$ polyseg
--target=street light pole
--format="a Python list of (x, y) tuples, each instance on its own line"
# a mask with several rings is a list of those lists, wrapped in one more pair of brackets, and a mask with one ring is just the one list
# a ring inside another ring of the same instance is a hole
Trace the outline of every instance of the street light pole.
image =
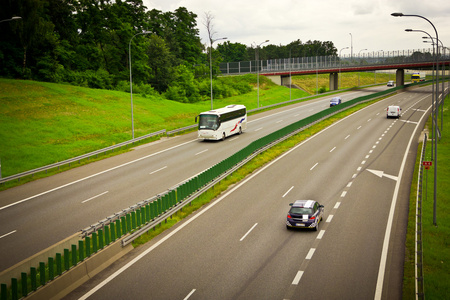
[[(436, 216), (437, 182), (437, 129), (434, 125), (435, 130), (433, 134), (434, 141), (435, 145), (434, 154), (434, 159), (435, 163), (434, 170), (434, 197), (433, 212), (434, 210), (433, 217), (433, 225), (437, 226)], [(432, 22), (426, 18), (422, 16), (413, 14), (409, 15), (410, 14), (396, 13), (390, 14), (395, 17), (404, 17), (402, 16), (411, 17), (418, 17), (423, 19), (430, 23), (433, 28), (435, 32), (437, 42), (439, 40), (438, 35), (436, 28)], [(435, 60), (436, 62), (436, 73), (438, 73), (439, 67), (438, 61), (439, 51), (439, 47), (435, 47), (437, 48)], [(438, 98), (439, 92), (439, 86), (437, 83), (436, 88), (436, 94), (435, 101), (438, 102), (439, 96)], [(437, 125), (437, 116), (435, 111), (434, 113), (434, 121)], [(437, 109), (436, 106), (435, 104), (435, 109)]]
[[(360, 72), (358, 72), (358, 88), (360, 85)], [(361, 49), (358, 54), (358, 58), (360, 59), (360, 56), (361, 51), (369, 50), (367, 49)], [(361, 64), (361, 60), (360, 60), (360, 64)]]
[(211, 101), (211, 110), (213, 110), (213, 92), (212, 75), (212, 44), (216, 41), (220, 40), (224, 40), (228, 38), (226, 37), (222, 38), (216, 39), (210, 39), (210, 74), (210, 83)]
[(352, 33), (349, 33), (351, 37), (351, 61), (353, 58), (353, 44), (352, 37)]
[(145, 32), (138, 33), (131, 37), (129, 44), (129, 60), (130, 78), (130, 88), (131, 106), (131, 112), (132, 130), (132, 139), (134, 139), (134, 122), (133, 109), (132, 84), (132, 74), (131, 55), (131, 42), (134, 37), (138, 35), (153, 33), (149, 31), (143, 31)]
[(341, 51), (350, 48), (348, 47), (344, 47), (346, 48), (342, 48), (339, 52), (339, 63), (340, 61), (339, 68), (339, 74), (338, 78), (339, 76), (338, 85), (338, 90), (340, 89), (341, 73), (340, 75), (341, 71), (341, 62), (342, 64), (341, 55)]
[(8, 19), (0, 20), (0, 24), (2, 22), (6, 22), (15, 20), (19, 20), (23, 18), (19, 16), (15, 16), (10, 19)]
[(259, 108), (259, 50), (258, 50), (262, 44), (269, 42), (269, 40), (265, 40), (267, 41), (262, 42), (258, 45), (256, 46), (255, 53), (255, 57), (257, 66), (257, 108)]

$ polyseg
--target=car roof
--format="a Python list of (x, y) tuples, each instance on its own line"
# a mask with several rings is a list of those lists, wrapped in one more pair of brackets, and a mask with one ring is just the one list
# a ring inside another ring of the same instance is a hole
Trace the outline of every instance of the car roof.
[(316, 202), (315, 200), (296, 200), (292, 205), (292, 207), (293, 207), (312, 208)]
[(330, 100), (339, 100), (341, 98), (339, 97), (334, 97)]

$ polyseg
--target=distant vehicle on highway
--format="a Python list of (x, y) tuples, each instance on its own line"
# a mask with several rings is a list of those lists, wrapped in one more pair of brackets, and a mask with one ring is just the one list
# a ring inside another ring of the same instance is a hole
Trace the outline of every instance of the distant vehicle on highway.
[(387, 82), (387, 86), (390, 87), (390, 86), (394, 86), (394, 82), (395, 81), (391, 80)]
[(421, 81), (425, 81), (426, 74), (424, 73), (426, 72), (416, 72), (411, 75), (411, 81), (412, 83), (416, 83)]
[(298, 200), (290, 204), (291, 207), (287, 215), (286, 225), (287, 229), (294, 228), (312, 228), (317, 231), (320, 222), (323, 218), (324, 206), (319, 204), (316, 200)]
[(396, 118), (400, 118), (401, 114), (401, 110), (400, 106), (392, 105), (387, 107), (387, 118), (393, 117)]
[(235, 134), (241, 134), (247, 127), (247, 120), (246, 107), (243, 105), (229, 105), (225, 107), (200, 113), (195, 119), (195, 123), (199, 117), (198, 134), (198, 138), (205, 140), (225, 140), (226, 137)]
[(339, 97), (333, 97), (330, 101), (330, 107), (341, 104), (342, 102), (341, 98)]

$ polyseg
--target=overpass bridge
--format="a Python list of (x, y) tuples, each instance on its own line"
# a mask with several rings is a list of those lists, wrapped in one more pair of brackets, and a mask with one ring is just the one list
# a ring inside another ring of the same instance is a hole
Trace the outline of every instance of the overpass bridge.
[[(366, 53), (350, 56), (325, 56), (305, 57), (252, 61), (220, 63), (220, 70), (223, 75), (241, 75), (251, 73), (258, 73), (267, 77), (279, 85), (290, 85), (289, 77), (293, 75), (320, 74), (330, 74), (329, 86), (330, 90), (338, 90), (339, 73), (348, 72), (359, 72), (385, 70), (396, 70), (396, 85), (404, 85), (404, 80), (405, 70), (409, 70), (432, 69), (436, 60), (436, 56), (431, 49), (420, 49), (420, 50), (378, 51), (370, 53)], [(449, 75), (448, 67), (450, 64), (450, 53), (443, 52), (438, 57), (439, 69), (446, 68), (446, 75)]]

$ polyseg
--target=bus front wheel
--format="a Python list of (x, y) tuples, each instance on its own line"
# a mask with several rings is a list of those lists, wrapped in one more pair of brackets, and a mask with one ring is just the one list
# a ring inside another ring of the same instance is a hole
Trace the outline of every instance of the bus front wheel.
[(223, 141), (224, 141), (226, 137), (225, 133), (223, 133), (222, 140)]

